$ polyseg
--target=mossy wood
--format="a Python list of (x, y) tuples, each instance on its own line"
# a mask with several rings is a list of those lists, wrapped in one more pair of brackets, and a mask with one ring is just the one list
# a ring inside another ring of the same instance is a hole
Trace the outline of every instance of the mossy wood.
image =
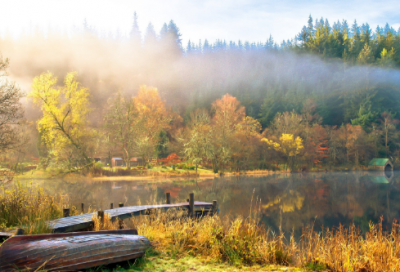
[[(189, 209), (189, 205), (188, 201), (183, 203), (154, 205), (134, 206), (121, 207), (113, 209), (103, 211), (111, 216), (111, 220), (125, 219), (129, 218), (133, 216), (149, 214), (151, 210), (159, 209), (160, 210), (167, 210), (173, 208), (178, 208)], [(54, 233), (58, 233), (71, 232), (86, 229), (90, 229), (93, 225), (92, 216), (93, 218), (93, 213), (89, 213), (85, 214), (79, 215), (56, 219), (48, 222), (50, 227)], [(213, 204), (206, 202), (200, 202), (194, 201), (194, 214), (197, 215), (202, 214), (204, 215), (212, 212), (213, 208)]]

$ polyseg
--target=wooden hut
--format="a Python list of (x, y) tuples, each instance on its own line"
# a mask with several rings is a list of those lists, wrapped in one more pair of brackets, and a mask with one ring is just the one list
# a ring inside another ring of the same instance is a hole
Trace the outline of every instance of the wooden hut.
[(112, 165), (112, 167), (121, 166), (125, 166), (125, 163), (123, 159), (118, 157), (113, 157), (111, 161)]
[(391, 161), (387, 158), (375, 158), (370, 161), (368, 166), (368, 170), (379, 171), (393, 171), (393, 165)]
[(130, 161), (130, 166), (143, 166), (143, 162), (142, 158), (134, 157), (135, 158), (131, 158)]

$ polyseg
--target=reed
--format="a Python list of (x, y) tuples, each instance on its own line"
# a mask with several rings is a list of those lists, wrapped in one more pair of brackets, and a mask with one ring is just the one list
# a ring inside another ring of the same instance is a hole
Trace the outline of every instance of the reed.
[(304, 268), (314, 270), (343, 271), (400, 271), (400, 225), (394, 221), (390, 232), (385, 232), (382, 228), (382, 221), (377, 224), (370, 224), (370, 229), (366, 234), (362, 234), (354, 225), (347, 227), (340, 226), (334, 229), (326, 229), (322, 232), (317, 232), (311, 227), (304, 229), (301, 238), (296, 242), (292, 234), (289, 240), (285, 239), (283, 233), (275, 234), (259, 223), (257, 216), (244, 219), (239, 217), (232, 221), (218, 216), (206, 216), (200, 219), (187, 218), (185, 211), (156, 212), (148, 216), (142, 216), (131, 219), (130, 226), (137, 228), (140, 234), (146, 236), (154, 243), (157, 250), (165, 252), (173, 258), (180, 258), (188, 255), (228, 262), (232, 264), (255, 265), (277, 264)]
[[(42, 189), (31, 184), (23, 185), (17, 182), (7, 188), (4, 186), (0, 187), (0, 229), (6, 229), (18, 227), (23, 228), (26, 234), (50, 233), (51, 231), (46, 221), (61, 217), (62, 215), (62, 209), (66, 204), (66, 199), (62, 196), (51, 196)], [(72, 212), (74, 214), (74, 208)]]
[(256, 264), (277, 263), (287, 265), (291, 263), (289, 247), (285, 247), (283, 234), (276, 235), (255, 222), (255, 218), (250, 218), (244, 219), (240, 217), (231, 222), (218, 216), (205, 216), (199, 219), (186, 217), (187, 211), (169, 211), (165, 212), (157, 211), (147, 216), (141, 216), (132, 218), (130, 222), (130, 227), (137, 228), (139, 233), (154, 241), (157, 249), (165, 251), (172, 257), (189, 255), (196, 256), (201, 256), (221, 261), (226, 261), (232, 264), (245, 264), (249, 265)]

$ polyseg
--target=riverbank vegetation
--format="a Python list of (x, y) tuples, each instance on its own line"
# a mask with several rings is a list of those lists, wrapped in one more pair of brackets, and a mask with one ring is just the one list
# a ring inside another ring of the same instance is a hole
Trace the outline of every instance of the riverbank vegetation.
[[(14, 183), (11, 185), (5, 186), (3, 184), (0, 188), (0, 230), (5, 231), (17, 228), (22, 228), (25, 234), (32, 234), (49, 233), (52, 231), (45, 222), (54, 219), (59, 218), (63, 216), (63, 209), (68, 204), (68, 200), (67, 196), (60, 195), (52, 196), (42, 188), (36, 185), (30, 184), (23, 185), (20, 183)], [(72, 215), (78, 214), (74, 206), (72, 209)]]
[[(246, 217), (225, 217), (206, 215), (200, 218), (189, 218), (185, 210), (156, 211), (148, 215), (144, 215), (123, 221), (123, 228), (138, 228), (139, 234), (147, 237), (152, 241), (153, 249), (147, 253), (145, 258), (138, 260), (126, 271), (148, 271), (152, 268), (173, 267), (171, 261), (178, 262), (183, 266), (200, 263), (205, 267), (218, 269), (222, 267), (240, 270), (259, 271), (282, 267), (287, 267), (296, 271), (304, 270), (331, 271), (397, 271), (400, 267), (399, 250), (400, 236), (400, 225), (395, 221), (389, 230), (383, 230), (382, 221), (376, 224), (370, 223), (368, 229), (363, 233), (353, 225), (346, 227), (342, 226), (332, 229), (314, 230), (312, 225), (307, 226), (298, 237), (293, 234), (275, 233), (261, 223), (262, 206), (257, 200)], [(0, 195), (2, 204), (7, 202), (8, 206), (1, 206), (1, 219), (2, 227), (23, 227), (27, 233), (34, 234), (50, 232), (45, 226), (45, 220), (61, 217), (62, 206), (67, 204), (67, 198), (53, 198), (39, 188), (16, 185), (12, 188), (3, 189)], [(94, 231), (120, 228), (120, 222), (111, 222), (106, 213), (102, 224), (93, 212)]]
[[(9, 59), (0, 59), (1, 77), (6, 78), (8, 70), (17, 83), (32, 87), (24, 90), (28, 97), (23, 106), (19, 101), (24, 93), (10, 81), (1, 81), (0, 104), (9, 107), (1, 113), (0, 129), (1, 169), (18, 172), (31, 171), (36, 167), (42, 171), (95, 173), (100, 167), (103, 174), (113, 175), (114, 171), (104, 168), (113, 166), (112, 158), (120, 158), (114, 165), (126, 167), (128, 173), (131, 167), (141, 165), (143, 172), (155, 167), (168, 167), (177, 172), (178, 164), (192, 175), (201, 169), (218, 173), (256, 170), (288, 170), (363, 169), (373, 157), (389, 157), (399, 167), (398, 127), (400, 110), (399, 75), (400, 55), (400, 33), (388, 25), (372, 31), (367, 23), (349, 25), (347, 21), (336, 22), (332, 25), (326, 20), (309, 18), (308, 23), (294, 39), (276, 44), (271, 37), (264, 43), (217, 41), (213, 44), (206, 40), (200, 43), (189, 42), (186, 47), (181, 44), (179, 29), (171, 19), (158, 36), (150, 23), (142, 40), (135, 15), (131, 36), (114, 38), (101, 36), (85, 24), (84, 29), (67, 36), (54, 32), (44, 33), (26, 33), (16, 39), (2, 37), (0, 51), (11, 59), (12, 66), (8, 67)], [(27, 45), (38, 53), (33, 57)]]
[[(266, 226), (258, 224), (259, 220), (256, 212), (246, 219), (240, 218), (227, 219), (216, 216), (206, 216), (200, 219), (186, 218), (186, 212), (161, 212), (150, 215), (131, 219), (130, 226), (137, 228), (140, 234), (149, 238), (153, 243), (155, 252), (162, 255), (175, 260), (194, 257), (203, 262), (216, 263), (227, 263), (237, 268), (256, 266), (255, 271), (261, 266), (268, 270), (268, 265), (277, 265), (316, 271), (396, 271), (400, 268), (399, 249), (399, 234), (400, 226), (394, 222), (390, 231), (383, 231), (382, 222), (375, 224), (370, 223), (369, 230), (363, 234), (353, 225), (346, 227), (341, 226), (334, 229), (326, 229), (321, 232), (315, 232), (311, 226), (304, 229), (300, 238), (296, 238), (292, 234), (288, 240), (283, 233), (272, 233)], [(115, 228), (116, 224), (112, 224), (105, 222), (105, 226)], [(145, 262), (139, 265), (154, 267), (154, 265)], [(102, 229), (102, 225), (97, 224), (98, 229)], [(151, 256), (150, 260), (158, 259)]]

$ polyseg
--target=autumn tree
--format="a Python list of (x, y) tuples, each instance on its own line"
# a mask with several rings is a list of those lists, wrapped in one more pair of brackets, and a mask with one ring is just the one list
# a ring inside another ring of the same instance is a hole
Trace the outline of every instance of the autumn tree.
[(249, 116), (246, 116), (235, 126), (233, 152), (232, 157), (238, 171), (239, 171), (241, 167), (247, 167), (250, 165), (251, 161), (256, 159), (256, 152), (260, 145), (259, 145), (261, 138), (260, 132), (262, 127), (259, 121)]
[(49, 151), (51, 157), (57, 163), (61, 163), (65, 160), (69, 160), (69, 166), (72, 166), (72, 159), (79, 164), (91, 164), (92, 160), (89, 155), (90, 141), (94, 132), (88, 126), (87, 116), (90, 111), (88, 103), (89, 90), (81, 86), (77, 79), (77, 73), (73, 72), (67, 74), (64, 80), (64, 86), (60, 87), (57, 86), (57, 79), (52, 73), (48, 72), (34, 78), (32, 87), (32, 91), (29, 95), (40, 108), (43, 116), (37, 123), (38, 129), (41, 136)]
[(212, 120), (212, 128), (214, 140), (214, 145), (213, 160), (214, 170), (216, 170), (219, 163), (222, 167), (222, 173), (224, 170), (225, 164), (229, 162), (232, 156), (232, 145), (235, 137), (235, 133), (236, 125), (242, 121), (245, 116), (245, 109), (236, 98), (226, 93), (222, 98), (217, 100), (212, 104), (212, 108), (215, 113)]
[(277, 135), (279, 137), (283, 134), (292, 134), (296, 136), (300, 135), (300, 134), (304, 129), (304, 123), (305, 123), (303, 115), (297, 114), (294, 110), (291, 112), (277, 113), (272, 123), (272, 127), (274, 131)]
[(395, 132), (396, 132), (396, 127), (399, 123), (399, 120), (395, 119), (393, 119), (391, 114), (387, 112), (383, 112), (381, 115), (381, 119), (380, 120), (384, 136), (385, 150), (386, 157), (387, 157), (389, 153), (389, 149), (388, 144), (391, 140), (393, 140)]
[(266, 138), (263, 138), (262, 141), (266, 143), (269, 146), (279, 152), (280, 152), (286, 157), (287, 165), (290, 169), (293, 169), (296, 161), (296, 156), (300, 154), (300, 153), (304, 147), (302, 138), (298, 136), (294, 138), (293, 134), (287, 134), (283, 133), (279, 138), (279, 142), (275, 142)]
[(137, 127), (136, 118), (137, 113), (134, 109), (134, 103), (133, 99), (124, 97), (119, 91), (114, 98), (109, 100), (109, 108), (107, 113), (105, 117), (105, 123), (106, 133), (105, 137), (109, 137), (111, 142), (118, 147), (118, 150), (122, 152), (125, 163), (128, 168), (130, 167), (130, 160), (134, 151), (135, 145), (135, 139), (137, 131)]
[(171, 114), (167, 109), (164, 102), (159, 95), (157, 88), (149, 87), (145, 85), (141, 85), (137, 96), (133, 98), (134, 111), (135, 117), (133, 121), (137, 127), (137, 132), (134, 140), (135, 142), (135, 151), (142, 157), (144, 162), (155, 155), (156, 155), (156, 148), (159, 142), (160, 131), (166, 131), (170, 128), (170, 124), (172, 120)]
[(355, 166), (358, 167), (361, 160), (366, 158), (367, 150), (371, 150), (373, 149), (372, 145), (369, 140), (368, 136), (361, 126), (357, 125), (353, 126), (349, 124), (345, 125), (346, 135), (346, 141), (347, 157), (354, 159)]
[(207, 110), (203, 109), (198, 109), (191, 113), (186, 137), (184, 145), (184, 152), (186, 157), (195, 165), (196, 173), (197, 174), (198, 165), (204, 161), (212, 157), (213, 146), (212, 145), (212, 140), (211, 119)]
[(12, 82), (7, 79), (7, 70), (9, 63), (9, 59), (3, 59), (0, 55), (0, 151), (3, 152), (7, 150), (14, 149), (19, 146), (21, 142), (19, 138), (19, 128), (18, 126), (23, 116), (23, 111), (22, 106), (20, 103), (20, 98), (22, 97), (22, 93), (20, 89)]

